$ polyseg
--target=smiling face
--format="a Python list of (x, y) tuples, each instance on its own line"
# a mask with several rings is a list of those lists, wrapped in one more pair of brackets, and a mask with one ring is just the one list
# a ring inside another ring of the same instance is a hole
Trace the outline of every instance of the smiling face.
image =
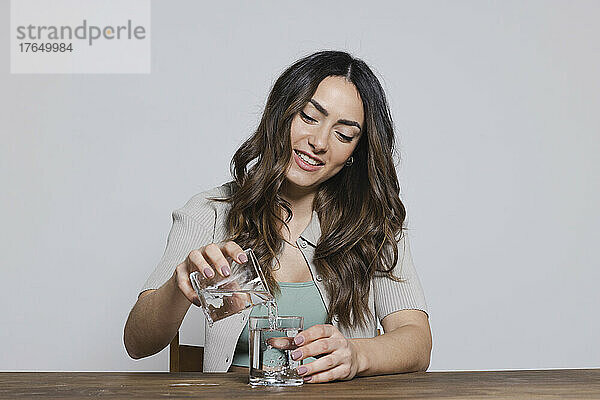
[(353, 168), (345, 164), (357, 146), (364, 124), (364, 115), (362, 101), (356, 87), (341, 76), (329, 76), (321, 81), (311, 99), (305, 106), (303, 110), (297, 113), (292, 120), (290, 134), (293, 152), (286, 174), (286, 182), (291, 190), (310, 191), (316, 191), (319, 185), (338, 173), (343, 168)]

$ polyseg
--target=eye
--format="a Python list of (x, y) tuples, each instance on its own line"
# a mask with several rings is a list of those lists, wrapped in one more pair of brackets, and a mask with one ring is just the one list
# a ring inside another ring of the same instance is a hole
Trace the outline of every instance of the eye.
[(308, 121), (311, 122), (316, 122), (316, 120), (310, 117), (305, 113), (302, 111), (300, 111), (300, 114), (303, 119)]
[(337, 131), (336, 132), (342, 140), (346, 142), (350, 142), (352, 141), (353, 137), (348, 136), (344, 135), (341, 133)]

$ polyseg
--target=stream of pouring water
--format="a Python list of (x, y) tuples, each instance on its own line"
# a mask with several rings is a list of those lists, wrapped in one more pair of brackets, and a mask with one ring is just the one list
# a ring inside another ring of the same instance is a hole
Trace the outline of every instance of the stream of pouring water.
[(268, 313), (269, 323), (269, 327), (272, 331), (273, 330), (277, 328), (277, 323), (278, 313), (277, 304), (274, 299), (272, 299), (267, 302)]

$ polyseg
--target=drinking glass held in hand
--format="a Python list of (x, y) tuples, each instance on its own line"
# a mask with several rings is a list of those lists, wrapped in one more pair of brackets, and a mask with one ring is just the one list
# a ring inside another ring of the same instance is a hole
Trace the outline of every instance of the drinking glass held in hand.
[(221, 245), (211, 244), (191, 252), (185, 261), (176, 267), (177, 280), (179, 288), (190, 301), (202, 308), (208, 322), (210, 326), (216, 321), (258, 304), (262, 304), (269, 301), (272, 297), (254, 254), (251, 249), (243, 250), (234, 242), (229, 241)]

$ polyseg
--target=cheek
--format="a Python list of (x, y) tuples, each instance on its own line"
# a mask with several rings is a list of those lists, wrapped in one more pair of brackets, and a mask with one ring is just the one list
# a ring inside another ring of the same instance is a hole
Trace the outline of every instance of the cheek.
[(335, 156), (331, 158), (335, 164), (344, 164), (347, 160), (352, 154), (355, 147), (348, 144), (344, 144), (338, 141), (331, 150), (335, 150), (331, 153)]
[(297, 119), (298, 118), (294, 118), (290, 127), (290, 138), (292, 143), (294, 143), (298, 138), (302, 137), (302, 133), (300, 125)]

